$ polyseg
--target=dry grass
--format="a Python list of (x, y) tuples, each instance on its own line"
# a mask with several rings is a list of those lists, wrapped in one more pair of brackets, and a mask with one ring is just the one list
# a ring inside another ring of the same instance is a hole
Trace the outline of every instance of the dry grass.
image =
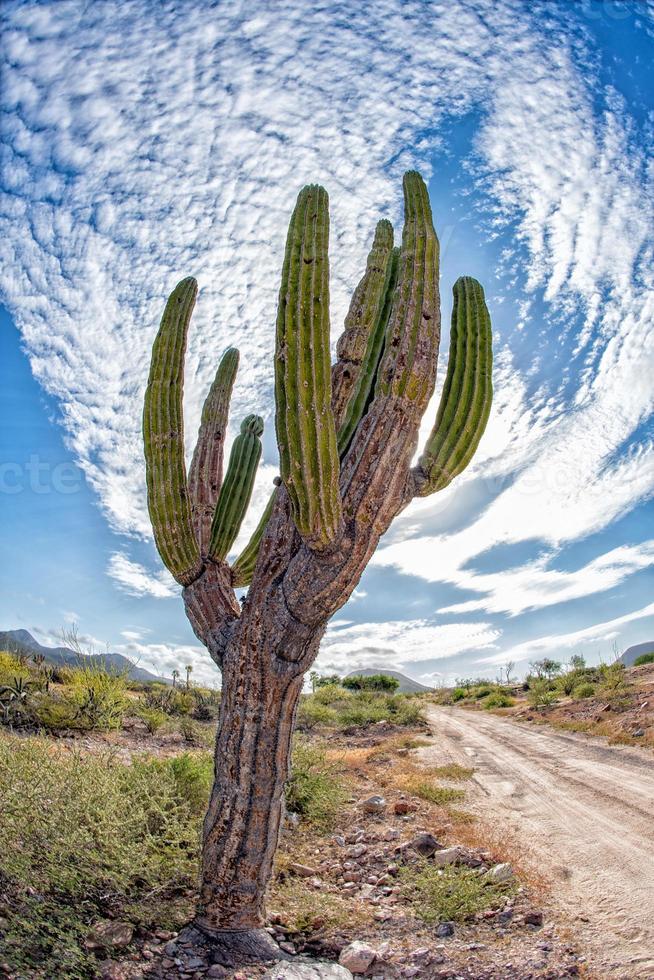
[(468, 768), (455, 763), (449, 763), (434, 768), (430, 770), (433, 775), (441, 778), (453, 780), (466, 780), (471, 778), (475, 770), (472, 768)]
[(322, 930), (362, 927), (372, 921), (371, 906), (366, 907), (362, 901), (339, 893), (326, 891), (324, 887), (317, 889), (301, 878), (291, 877), (272, 885), (269, 904), (271, 917), (275, 916), (275, 909), (283, 910), (284, 923), (291, 931), (300, 932)]

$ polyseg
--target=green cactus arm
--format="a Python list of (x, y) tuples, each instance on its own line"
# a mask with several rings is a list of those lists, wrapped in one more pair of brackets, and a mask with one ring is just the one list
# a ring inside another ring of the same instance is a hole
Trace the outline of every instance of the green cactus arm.
[(472, 277), (460, 277), (455, 284), (448, 368), (435, 423), (418, 463), (416, 484), (418, 496), (425, 496), (442, 489), (464, 470), (474, 455), (487, 423), (492, 402), (492, 328), (482, 286)]
[(340, 470), (335, 427), (331, 404), (331, 372), (329, 346), (329, 278), (328, 255), (329, 225), (328, 197), (325, 189), (314, 184), (301, 190), (289, 225), (278, 306), (275, 365), (276, 428), (280, 457), (281, 477), (288, 491), (295, 523), (300, 534), (311, 549), (320, 552), (334, 542), (341, 530), (342, 514), (338, 482)]
[(198, 540), (201, 554), (205, 554), (208, 547), (213, 516), (222, 480), (224, 442), (227, 430), (230, 399), (239, 363), (239, 351), (230, 347), (223, 354), (212, 385), (204, 403), (198, 437), (189, 472), (189, 494), (191, 503), (193, 522)]
[(393, 307), (386, 336), (383, 359), (378, 372), (375, 395), (403, 397), (421, 407), (426, 405), (433, 387), (440, 330), (439, 267), (439, 243), (434, 229), (429, 198), (425, 183), (417, 172), (409, 171), (404, 176), (403, 184), (405, 217), (398, 273), (398, 284), (393, 297)]
[(184, 453), (183, 408), (184, 358), (188, 328), (197, 293), (197, 281), (190, 277), (181, 281), (174, 289), (166, 305), (159, 330), (153, 346), (150, 372), (144, 403), (143, 426), (148, 507), (157, 548), (165, 565), (180, 584), (187, 586), (198, 577), (203, 567), (193, 525), (188, 491)]
[(217, 561), (224, 561), (237, 536), (251, 497), (256, 472), (262, 449), (260, 437), (263, 431), (263, 421), (259, 416), (250, 415), (242, 422), (240, 432), (233, 444), (225, 477), (219, 493), (211, 528), (209, 548), (209, 557)]
[(237, 587), (248, 587), (251, 583), (258, 556), (261, 543), (277, 497), (277, 487), (271, 495), (259, 521), (248, 543), (232, 566), (232, 584)]
[(345, 322), (344, 331), (337, 344), (337, 363), (334, 368), (332, 378), (333, 391), (332, 402), (337, 430), (337, 440), (340, 458), (345, 455), (354, 433), (369, 404), (384, 346), (384, 341), (391, 309), (391, 303), (396, 285), (399, 249), (393, 249), (393, 228), (389, 221), (383, 220), (378, 223), (364, 276), (355, 290)]

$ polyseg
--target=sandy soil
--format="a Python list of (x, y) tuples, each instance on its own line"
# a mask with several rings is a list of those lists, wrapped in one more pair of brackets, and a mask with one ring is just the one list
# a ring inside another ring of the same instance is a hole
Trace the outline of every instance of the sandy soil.
[(505, 824), (555, 883), (554, 894), (557, 905), (573, 927), (596, 978), (654, 978), (654, 764), (650, 753), (633, 748), (612, 746), (586, 736), (529, 726), (498, 717), (456, 708), (430, 707), (426, 714), (436, 737), (435, 747), (420, 750), (424, 763), (443, 762), (443, 757), (476, 768), (466, 806), (497, 824)]

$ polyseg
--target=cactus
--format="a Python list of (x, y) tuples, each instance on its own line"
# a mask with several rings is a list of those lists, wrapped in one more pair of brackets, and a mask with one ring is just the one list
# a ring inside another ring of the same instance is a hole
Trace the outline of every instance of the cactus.
[(217, 561), (224, 561), (237, 535), (250, 500), (257, 468), (261, 454), (261, 443), (260, 438), (264, 427), (262, 417), (250, 415), (242, 422), (240, 433), (233, 443), (226, 475), (219, 494), (212, 523), (209, 551), (210, 557)]
[[(337, 348), (338, 363), (329, 368), (328, 198), (322, 187), (306, 186), (298, 196), (287, 239), (277, 317), (275, 367), (276, 428), (281, 476), (250, 542), (230, 569), (227, 558), (247, 509), (261, 452), (262, 419), (250, 414), (240, 426), (222, 482), (222, 452), (238, 356), (231, 348), (223, 357), (205, 405), (187, 485), (184, 460), (182, 410), (184, 347), (197, 287), (193, 279), (182, 280), (169, 299), (154, 346), (143, 415), (148, 501), (157, 547), (165, 564), (184, 587), (183, 596), (191, 626), (224, 673), (216, 750), (215, 780), (204, 828), (201, 886), (195, 928), (213, 946), (212, 961), (227, 965), (274, 959), (280, 952), (264, 929), (264, 897), (278, 838), (293, 723), (305, 673), (311, 668), (329, 619), (351, 595), (382, 534), (412, 499), (441, 490), (469, 463), (484, 430), (491, 405), (491, 326), (482, 288), (474, 279), (462, 278), (455, 283), (449, 364), (435, 424), (416, 466), (412, 467), (422, 417), (434, 389), (440, 332), (439, 248), (426, 187), (417, 172), (404, 177), (405, 220), (400, 249), (394, 246), (392, 226), (385, 220), (378, 223), (364, 275), (356, 289)], [(240, 605), (233, 590), (236, 585), (250, 585)], [(198, 932), (190, 930), (188, 940), (195, 943)]]

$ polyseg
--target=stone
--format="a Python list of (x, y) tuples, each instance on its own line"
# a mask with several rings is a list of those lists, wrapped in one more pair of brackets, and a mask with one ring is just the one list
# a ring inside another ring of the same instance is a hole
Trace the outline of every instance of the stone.
[(454, 935), (454, 923), (446, 921), (439, 924), (436, 928), (435, 933), (438, 938), (445, 938), (450, 937)]
[(525, 924), (540, 927), (543, 925), (543, 912), (536, 910), (529, 910), (523, 917), (523, 921)]
[(350, 847), (348, 852), (350, 857), (356, 860), (360, 859), (362, 857), (366, 854), (368, 849), (366, 845), (362, 843), (358, 843)]
[(409, 813), (413, 808), (410, 802), (406, 800), (401, 799), (396, 801), (393, 806), (393, 810), (396, 815), (405, 815)]
[(633, 737), (639, 738), (644, 736), (645, 735), (645, 731), (641, 728), (636, 730), (632, 733)]
[(216, 978), (223, 978), (228, 976), (228, 972), (227, 969), (218, 964), (216, 964), (208, 968), (206, 976), (213, 979)]
[(500, 863), (490, 868), (486, 875), (487, 880), (495, 884), (500, 884), (509, 881), (513, 876), (513, 867), (508, 863)]
[(108, 948), (117, 949), (126, 947), (131, 943), (134, 933), (134, 928), (130, 923), (111, 920), (105, 920), (95, 924), (88, 934), (85, 944), (88, 949), (97, 949)]
[(361, 805), (364, 812), (370, 814), (380, 814), (384, 812), (386, 808), (386, 801), (382, 796), (374, 795), (363, 801)]
[(399, 830), (394, 828), (390, 828), (384, 831), (383, 840), (387, 842), (393, 841), (399, 839), (401, 835)]
[(454, 847), (446, 848), (436, 851), (432, 857), (432, 861), (436, 867), (444, 867), (459, 862), (461, 858), (461, 848), (455, 845)]
[(352, 980), (352, 973), (344, 967), (334, 963), (319, 961), (305, 961), (297, 960), (292, 963), (281, 963), (270, 968), (263, 976), (262, 980)]
[(425, 832), (416, 835), (410, 843), (410, 847), (423, 857), (431, 857), (434, 853), (443, 847), (432, 834)]
[(354, 974), (364, 974), (372, 964), (376, 957), (376, 951), (366, 943), (361, 941), (354, 941), (344, 948), (341, 952), (339, 958), (339, 964), (343, 966)]
[(300, 877), (309, 878), (315, 876), (317, 873), (315, 869), (300, 863), (292, 862), (294, 863), (289, 864), (288, 869), (289, 873), (293, 874)]

